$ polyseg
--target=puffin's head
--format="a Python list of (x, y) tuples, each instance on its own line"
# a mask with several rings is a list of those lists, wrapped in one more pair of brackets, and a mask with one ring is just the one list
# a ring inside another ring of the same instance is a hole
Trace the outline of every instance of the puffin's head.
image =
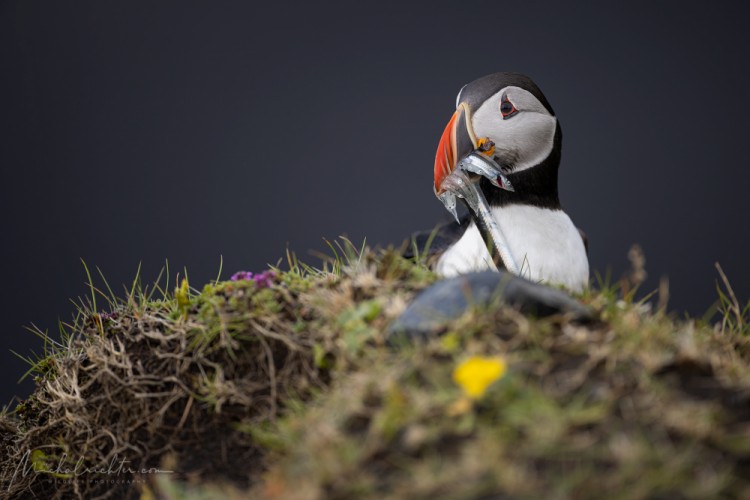
[[(505, 173), (513, 176), (543, 164), (553, 155), (555, 173), (559, 159), (560, 139), (559, 126), (553, 110), (543, 94), (530, 78), (522, 74), (501, 72), (482, 77), (464, 86), (457, 95), (456, 111), (443, 132), (436, 154), (434, 169), (434, 188), (437, 195), (442, 192), (441, 183), (453, 171), (460, 160), (479, 147), (487, 138), (494, 143), (494, 149), (487, 152), (502, 168)], [(554, 175), (555, 193), (556, 197), (556, 175)], [(515, 179), (512, 184), (518, 189)]]

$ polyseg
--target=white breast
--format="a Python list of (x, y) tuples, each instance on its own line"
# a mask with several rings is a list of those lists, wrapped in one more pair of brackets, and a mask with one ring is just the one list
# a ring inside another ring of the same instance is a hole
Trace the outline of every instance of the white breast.
[[(492, 213), (506, 238), (513, 257), (522, 268), (521, 275), (530, 280), (562, 285), (573, 291), (581, 291), (587, 286), (589, 275), (589, 267), (586, 252), (580, 234), (567, 214), (561, 210), (553, 210), (527, 205), (511, 205), (492, 208)], [(491, 268), (491, 258), (475, 224), (472, 222), (460, 240), (448, 249), (439, 259), (436, 270), (440, 275), (448, 277), (469, 272)]]

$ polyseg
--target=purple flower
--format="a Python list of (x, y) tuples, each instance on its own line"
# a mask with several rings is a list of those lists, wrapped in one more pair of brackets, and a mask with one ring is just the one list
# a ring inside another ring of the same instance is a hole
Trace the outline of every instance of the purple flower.
[(245, 271), (239, 271), (232, 275), (230, 279), (233, 281), (245, 280), (249, 280), (253, 279), (253, 273)]
[(258, 287), (259, 288), (265, 288), (270, 287), (273, 283), (277, 276), (275, 272), (271, 270), (268, 270), (254, 276), (253, 279)]
[(242, 271), (237, 272), (230, 277), (231, 281), (252, 280), (258, 288), (266, 288), (271, 286), (277, 278), (277, 274), (273, 270), (268, 270), (254, 275), (252, 272)]

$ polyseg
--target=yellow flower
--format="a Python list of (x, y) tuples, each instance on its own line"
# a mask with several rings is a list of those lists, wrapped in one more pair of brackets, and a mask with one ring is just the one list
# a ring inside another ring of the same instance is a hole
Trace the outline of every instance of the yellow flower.
[(478, 399), (482, 397), (489, 386), (502, 377), (505, 373), (507, 368), (504, 359), (497, 357), (487, 357), (473, 356), (463, 362), (454, 369), (453, 374), (453, 379), (463, 390), (466, 395), (473, 399)]

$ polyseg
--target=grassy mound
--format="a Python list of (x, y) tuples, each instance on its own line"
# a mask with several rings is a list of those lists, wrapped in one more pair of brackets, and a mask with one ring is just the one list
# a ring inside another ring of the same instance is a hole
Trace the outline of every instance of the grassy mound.
[[(427, 342), (395, 348), (387, 346), (386, 326), (401, 313), (415, 293), (437, 279), (422, 262), (407, 261), (392, 251), (360, 251), (342, 244), (341, 255), (325, 270), (311, 269), (290, 258), (290, 269), (260, 281), (242, 280), (211, 283), (200, 291), (189, 289), (186, 281), (172, 293), (157, 285), (149, 291), (135, 285), (123, 300), (95, 288), (58, 344), (47, 338), (46, 354), (33, 365), (38, 388), (31, 397), (0, 417), (0, 491), (12, 497), (51, 497), (238, 498), (370, 498), (603, 497), (705, 497), (750, 495), (750, 349), (746, 314), (729, 294), (721, 296), (724, 315), (718, 325), (674, 318), (633, 299), (633, 291), (620, 285), (589, 292), (580, 299), (594, 310), (599, 320), (584, 327), (559, 316), (538, 321), (503, 307), (476, 309), (446, 327), (446, 333)], [(491, 377), (483, 366), (498, 368)], [(99, 310), (104, 299), (109, 312)]]

